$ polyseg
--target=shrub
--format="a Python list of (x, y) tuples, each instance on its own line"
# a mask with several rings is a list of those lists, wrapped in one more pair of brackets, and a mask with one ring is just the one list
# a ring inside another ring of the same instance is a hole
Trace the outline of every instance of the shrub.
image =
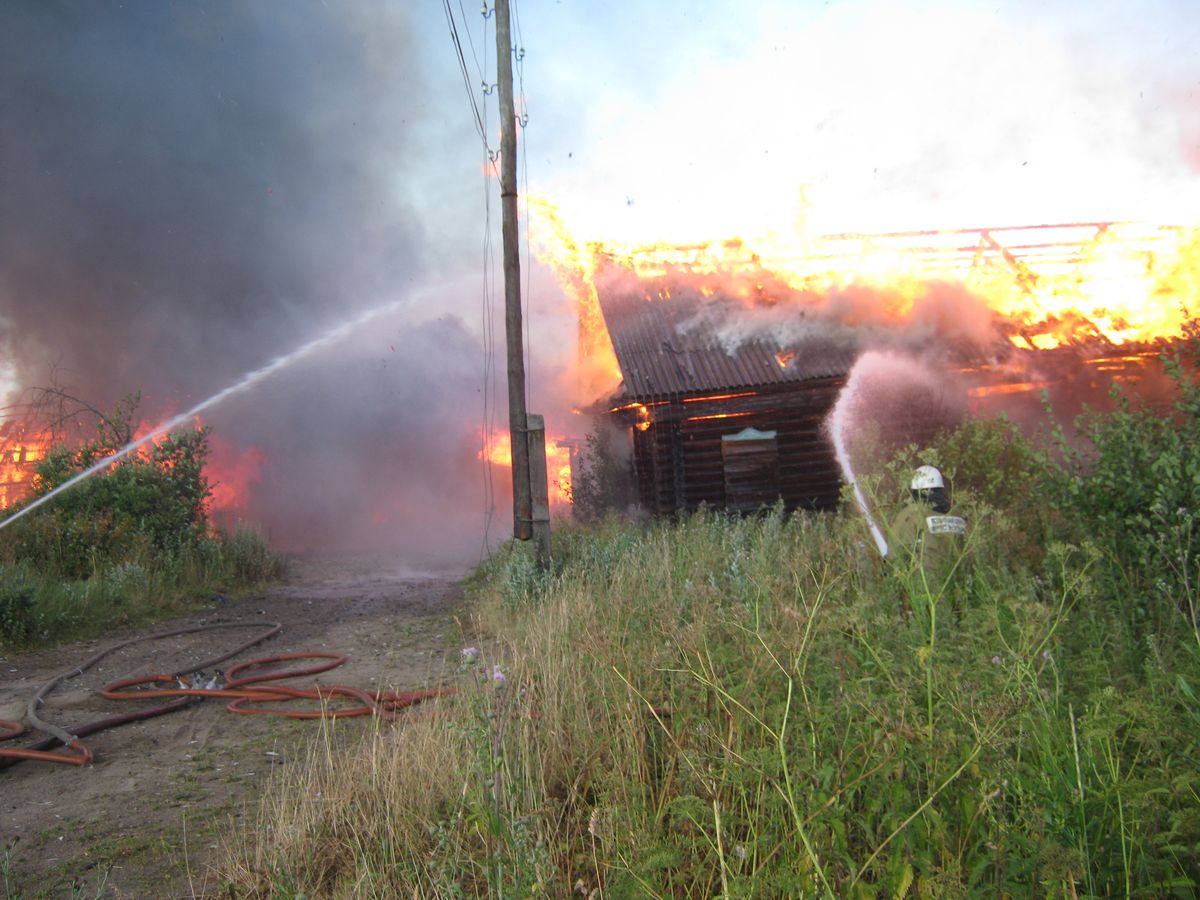
[[(124, 562), (144, 563), (151, 556), (176, 553), (185, 546), (193, 546), (206, 537), (209, 488), (203, 469), (208, 454), (207, 427), (170, 433), (140, 452), (129, 454), (105, 472), (79, 483), (27, 517), (0, 532), (0, 559), (10, 563), (23, 559), (64, 578), (84, 578)], [(76, 448), (54, 447), (36, 467), (32, 500), (43, 496), (121, 447), (136, 406), (131, 398), (111, 416), (102, 418), (95, 437)]]
[(571, 503), (573, 514), (579, 522), (595, 522), (611, 512), (623, 513), (634, 500), (632, 476), (627, 456), (618, 446), (618, 432), (598, 419), (586, 438), (586, 449), (579, 454), (578, 463), (573, 474)]
[(232, 535), (221, 535), (220, 545), (216, 550), (225, 561), (229, 571), (229, 578), (234, 582), (240, 584), (258, 584), (271, 581), (281, 576), (283, 569), (283, 561), (278, 555), (272, 552), (264, 539), (255, 531), (239, 527)]
[[(22, 646), (97, 634), (116, 624), (133, 624), (183, 612), (199, 600), (207, 601), (215, 590), (226, 591), (270, 581), (282, 574), (282, 561), (257, 533), (241, 529), (230, 536), (210, 530), (207, 517), (208, 485), (203, 469), (208, 452), (206, 427), (175, 432), (76, 485), (0, 532), (0, 645)], [(76, 448), (55, 447), (37, 467), (34, 497), (41, 497), (127, 444), (136, 398), (128, 398), (113, 415), (102, 417), (95, 437)]]
[(1136, 645), (1146, 634), (1159, 634), (1180, 624), (1182, 610), (1192, 629), (1197, 628), (1197, 592), (1200, 588), (1200, 531), (1195, 520), (1200, 507), (1200, 388), (1192, 372), (1200, 360), (1200, 322), (1191, 321), (1183, 350), (1163, 358), (1179, 392), (1167, 415), (1113, 389), (1117, 407), (1110, 413), (1087, 412), (1076, 423), (1084, 446), (1078, 450), (1061, 441), (1063, 461), (1051, 478), (1049, 498), (1077, 537), (1093, 541), (1105, 553), (1108, 596), (1121, 604), (1136, 630)]

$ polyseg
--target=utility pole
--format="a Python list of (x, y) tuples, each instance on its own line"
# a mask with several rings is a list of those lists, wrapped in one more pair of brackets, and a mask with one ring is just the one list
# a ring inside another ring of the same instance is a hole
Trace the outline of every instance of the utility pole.
[(527, 433), (528, 428), (526, 402), (517, 214), (516, 151), (516, 124), (512, 79), (512, 43), (508, 0), (495, 0), (497, 64), (501, 129), (501, 161), (500, 178), (502, 217), (503, 264), (505, 280), (505, 294), (509, 422), (511, 446), (514, 516), (513, 537), (527, 541), (532, 535), (532, 506)]
[(520, 540), (534, 539), (538, 568), (546, 569), (550, 562), (550, 522), (547, 489), (544, 418), (528, 414), (526, 400), (517, 213), (516, 150), (516, 123), (512, 79), (512, 42), (508, 0), (495, 0), (498, 81), (501, 124), (501, 166), (500, 175), (508, 373), (509, 416), (514, 510), (514, 537)]

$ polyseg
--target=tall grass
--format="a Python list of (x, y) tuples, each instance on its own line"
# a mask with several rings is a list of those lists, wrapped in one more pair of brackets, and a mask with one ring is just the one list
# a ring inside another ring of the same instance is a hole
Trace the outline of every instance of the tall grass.
[(558, 531), (555, 573), (540, 576), (519, 547), (497, 556), (476, 577), (477, 629), (496, 644), (495, 659), (471, 661), (459, 677), (462, 693), (408, 724), (335, 746), (328, 737), (267, 799), (258, 825), (242, 834), (220, 876), (236, 895), (771, 897), (1193, 895), (1200, 866), (1200, 661), (1191, 624), (1183, 610), (1146, 636), (1136, 672), (1114, 649), (1131, 639), (1105, 556), (1088, 545), (1056, 543), (1028, 553), (1028, 528), (968, 498), (972, 534), (937, 577), (922, 561), (884, 565), (853, 515), (731, 517), (709, 513), (647, 527), (608, 521), (588, 531)]
[(146, 546), (115, 559), (95, 556), (86, 577), (27, 559), (12, 558), (0, 563), (0, 647), (29, 647), (97, 635), (117, 626), (143, 623), (186, 611), (200, 601), (209, 601), (215, 593), (241, 591), (279, 579), (284, 563), (256, 532), (240, 529), (231, 534), (219, 533), (181, 546), (170, 552)]

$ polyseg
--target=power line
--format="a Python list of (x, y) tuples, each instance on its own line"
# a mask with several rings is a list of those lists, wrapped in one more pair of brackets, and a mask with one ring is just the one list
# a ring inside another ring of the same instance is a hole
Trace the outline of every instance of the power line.
[[(492, 467), (492, 437), (495, 427), (495, 342), (494, 335), (495, 271), (494, 246), (492, 240), (492, 203), (489, 167), (494, 171), (496, 155), (487, 144), (487, 105), (480, 106), (473, 86), (475, 82), (468, 69), (458, 24), (449, 0), (443, 0), (443, 6), (455, 54), (468, 96), (474, 127), (481, 141), (485, 159), (482, 164), (485, 215), (483, 227), (481, 302), (481, 324), (483, 352), (480, 454), (482, 458), (483, 528), (481, 543), (481, 560), (490, 553), (490, 531), (495, 512), (495, 491)], [(485, 3), (481, 11), (483, 15), (481, 46), (485, 49), (482, 66), (461, 1), (457, 0), (476, 73), (485, 95), (491, 92), (483, 75), (487, 62), (486, 20), (489, 14)]]
[[(449, 0), (443, 0), (443, 5), (452, 41), (473, 115), (475, 126), (481, 140), (486, 148), (487, 144), (487, 137), (483, 119), (473, 90), (471, 86), (471, 80), (467, 67), (458, 28)], [(472, 43), (472, 53), (474, 48)], [(476, 64), (478, 69), (478, 60)]]

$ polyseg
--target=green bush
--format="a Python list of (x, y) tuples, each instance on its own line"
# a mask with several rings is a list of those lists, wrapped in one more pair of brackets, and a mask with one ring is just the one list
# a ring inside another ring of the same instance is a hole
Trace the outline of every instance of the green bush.
[[(209, 490), (203, 467), (208, 454), (206, 427), (172, 433), (113, 464), (110, 468), (76, 484), (0, 532), (0, 646), (45, 643), (99, 633), (112, 625), (138, 623), (181, 612), (218, 590), (227, 592), (275, 580), (282, 573), (282, 562), (259, 535), (245, 529), (229, 535), (212, 531), (206, 518)], [(131, 397), (110, 416), (102, 418), (95, 437), (76, 448), (56, 447), (37, 465), (33, 498), (41, 497), (127, 444), (137, 397)]]
[(586, 447), (580, 454), (573, 475), (571, 498), (573, 516), (580, 522), (594, 522), (611, 513), (623, 513), (635, 499), (630, 465), (626, 455), (618, 446), (618, 432), (598, 418), (593, 428), (586, 437)]
[(1114, 389), (1115, 410), (1107, 413), (1088, 412), (1077, 423), (1083, 446), (1075, 447), (1062, 440), (1062, 464), (1052, 472), (1047, 497), (1076, 539), (1092, 541), (1104, 554), (1105, 593), (1129, 621), (1131, 642), (1123, 649), (1144, 660), (1147, 637), (1168, 633), (1185, 625), (1195, 634), (1200, 622), (1198, 605), (1200, 586), (1200, 530), (1195, 519), (1200, 508), (1200, 387), (1193, 373), (1200, 362), (1200, 324), (1192, 321), (1184, 349), (1164, 359), (1177, 388), (1177, 398), (1166, 414)]
[(261, 535), (250, 529), (238, 528), (232, 535), (221, 535), (219, 546), (215, 548), (219, 557), (223, 558), (228, 569), (228, 578), (235, 584), (259, 584), (269, 582), (280, 577), (283, 571), (283, 561), (277, 554), (273, 553)]
[[(109, 470), (82, 481), (0, 533), (0, 560), (10, 563), (26, 559), (44, 571), (66, 579), (85, 578), (127, 561), (140, 565), (161, 554), (171, 554), (204, 540), (207, 532), (207, 503), (210, 491), (203, 469), (208, 453), (207, 427), (171, 433), (114, 463)], [(76, 448), (55, 447), (37, 464), (31, 501), (43, 496), (123, 446), (136, 405), (132, 398), (113, 415), (102, 419), (95, 437)]]

